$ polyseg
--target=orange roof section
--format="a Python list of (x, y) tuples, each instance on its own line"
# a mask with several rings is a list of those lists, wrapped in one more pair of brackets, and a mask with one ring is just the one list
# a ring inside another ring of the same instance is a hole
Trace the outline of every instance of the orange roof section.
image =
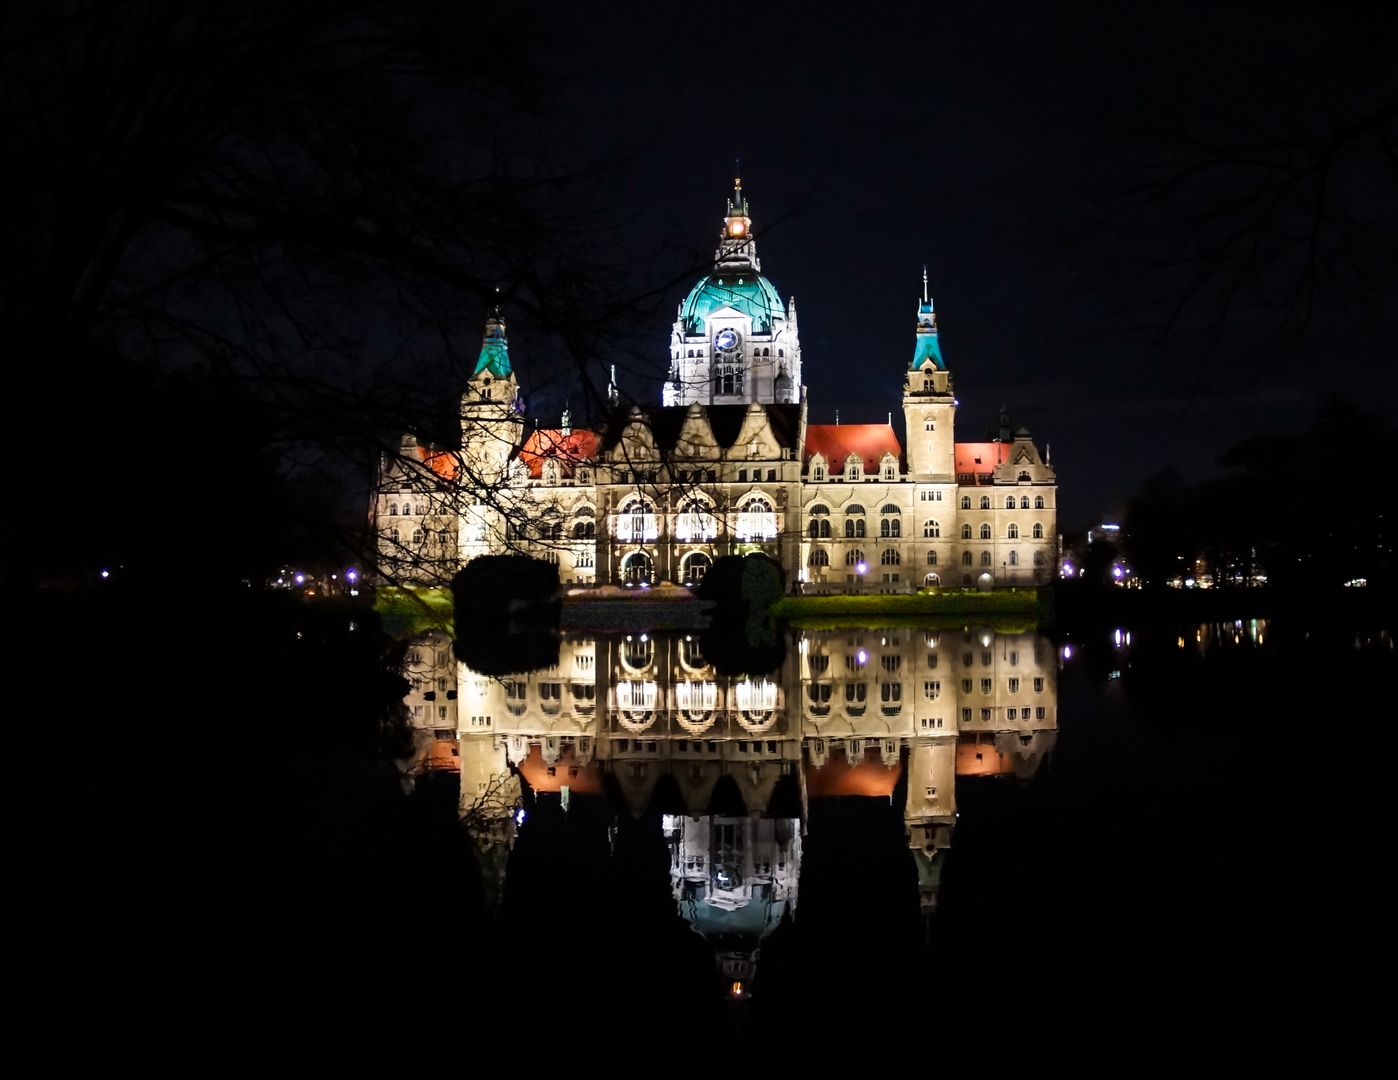
[(856, 454), (862, 459), (865, 471), (876, 471), (884, 454), (889, 452), (896, 458), (901, 458), (901, 447), (892, 426), (888, 424), (809, 424), (806, 429), (805, 458), (807, 462), (816, 453), (822, 454), (832, 472), (843, 471), (845, 462), (850, 454)]
[(575, 466), (596, 457), (601, 440), (599, 433), (583, 429), (572, 429), (566, 436), (561, 429), (536, 429), (526, 439), (519, 456), (529, 470), (531, 478), (540, 479), (544, 459), (553, 458), (558, 460), (565, 475), (571, 476)]
[(459, 464), (459, 455), (454, 451), (432, 449), (419, 444), (416, 448), (417, 457), (443, 479), (454, 480), (458, 474)]
[(851, 768), (844, 751), (832, 750), (824, 766), (806, 765), (807, 792), (810, 797), (833, 796), (891, 796), (902, 773), (901, 762), (886, 766), (879, 760), (875, 751), (866, 749), (863, 759)]
[(565, 749), (552, 768), (545, 763), (540, 746), (532, 743), (527, 757), (518, 764), (518, 770), (535, 792), (559, 792), (565, 785), (576, 794), (599, 794), (604, 792), (598, 763), (594, 760), (583, 765), (578, 762), (573, 749)]
[(1009, 461), (1010, 444), (1002, 442), (984, 442), (980, 443), (955, 443), (955, 470), (957, 474), (992, 472), (995, 466)]
[(973, 736), (964, 736), (958, 742), (956, 753), (955, 776), (968, 777), (1006, 775), (1013, 772), (1013, 764), (1008, 756), (1000, 752), (992, 742), (980, 742)]

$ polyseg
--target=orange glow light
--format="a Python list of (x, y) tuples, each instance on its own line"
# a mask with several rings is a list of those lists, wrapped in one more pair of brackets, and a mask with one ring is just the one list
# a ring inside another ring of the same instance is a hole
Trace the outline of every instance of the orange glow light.
[(735, 237), (743, 235), (744, 231), (744, 224), (738, 220), (730, 224), (730, 234)]

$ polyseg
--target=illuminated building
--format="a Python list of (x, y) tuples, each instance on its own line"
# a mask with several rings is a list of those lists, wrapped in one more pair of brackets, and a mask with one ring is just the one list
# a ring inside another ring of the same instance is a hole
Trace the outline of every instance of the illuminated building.
[(573, 427), (566, 411), (558, 427), (526, 430), (521, 393), (501, 316), (491, 317), (461, 405), (461, 449), (447, 452), (406, 438), (398, 454), (385, 460), (372, 510), (382, 572), (394, 580), (444, 581), (472, 557), (512, 551), (554, 561), (564, 582), (648, 587), (664, 582), (695, 584), (721, 555), (762, 551), (809, 591), (909, 591), (920, 586), (1046, 585), (1057, 574), (1056, 475), (1025, 429), (1013, 430), (1003, 413), (996, 436), (980, 443), (955, 441), (957, 402), (925, 273), (910, 361), (868, 359), (872, 378), (882, 369), (902, 384), (903, 441), (892, 424), (809, 424), (796, 310), (761, 273), (747, 200), (736, 181), (713, 264), (680, 304), (671, 333), (661, 405), (623, 404), (614, 381), (608, 390), (613, 409), (596, 431)]

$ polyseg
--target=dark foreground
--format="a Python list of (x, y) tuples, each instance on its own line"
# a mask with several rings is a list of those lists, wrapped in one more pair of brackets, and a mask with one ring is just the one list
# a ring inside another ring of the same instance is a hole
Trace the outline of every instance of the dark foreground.
[(455, 794), (424, 783), (408, 795), (389, 762), (398, 748), (396, 650), (369, 614), (257, 596), (215, 600), (111, 594), (29, 597), (12, 770), (7, 920), (13, 985), (23, 988), (23, 1058), (53, 1068), (68, 1061), (218, 1071), (245, 1063), (459, 1068), (514, 1059), (535, 1069), (628, 1058), (631, 1048), (663, 1049), (688, 1062), (808, 1059), (842, 1052), (895, 1062), (914, 1054), (1019, 1064), (1060, 1047), (1076, 1056), (1126, 1052), (1126, 1061), (1209, 1046), (1266, 1057), (1322, 1056), (1333, 1065), (1365, 1051), (1382, 1029), (1373, 975), (1385, 969), (1391, 943), (1385, 850), (1394, 650), (1379, 626), (1273, 619), (1265, 646), (1198, 650), (1180, 626), (1137, 626), (1129, 648), (1094, 630), (1073, 636), (1060, 682), (1060, 734), (1051, 762), (1027, 783), (968, 783), (935, 917), (923, 925), (899, 813), (883, 799), (813, 800), (797, 916), (771, 935), (751, 1001), (726, 1004), (710, 955), (673, 912), (657, 819), (617, 820), (603, 797), (575, 800), (566, 814), (545, 796), (511, 855), (498, 918), (487, 917), (481, 869), (456, 823)]

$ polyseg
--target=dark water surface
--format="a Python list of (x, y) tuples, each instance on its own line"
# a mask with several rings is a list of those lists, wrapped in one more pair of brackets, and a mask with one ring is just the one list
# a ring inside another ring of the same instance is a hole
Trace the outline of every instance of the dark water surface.
[(18, 745), (10, 950), (33, 1015), (26, 1033), (55, 1053), (111, 1061), (464, 1062), (494, 1046), (540, 1068), (567, 1055), (654, 1046), (693, 1066), (731, 1054), (914, 1051), (997, 1058), (1045, 1044), (1087, 1048), (1201, 1045), (1345, 1057), (1381, 1029), (1373, 983), (1391, 957), (1386, 856), (1395, 641), (1384, 629), (1273, 620), (1110, 628), (1050, 637), (975, 626), (789, 631), (761, 655), (696, 634), (565, 635), (554, 664), (512, 674), (479, 675), (440, 632), (395, 645), (362, 613), (289, 606), (130, 629), (116, 609), (40, 622), (34, 717)]

